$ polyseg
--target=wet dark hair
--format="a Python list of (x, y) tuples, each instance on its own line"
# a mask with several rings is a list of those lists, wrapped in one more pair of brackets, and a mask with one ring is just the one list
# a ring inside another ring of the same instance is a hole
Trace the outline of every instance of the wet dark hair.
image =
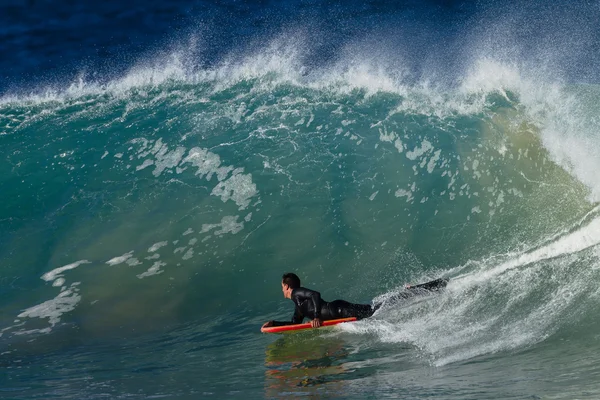
[(284, 273), (282, 279), (282, 283), (289, 286), (290, 288), (295, 289), (301, 286), (301, 282), (299, 277), (296, 274), (292, 273)]

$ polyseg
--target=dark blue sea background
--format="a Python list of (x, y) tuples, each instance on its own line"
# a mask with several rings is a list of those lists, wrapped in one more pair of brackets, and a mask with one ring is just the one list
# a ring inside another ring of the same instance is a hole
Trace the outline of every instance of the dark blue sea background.
[(554, 61), (565, 78), (596, 82), (599, 47), (597, 20), (598, 6), (597, 2), (560, 3), (537, 2), (427, 1), (256, 1), (205, 2), (201, 1), (130, 1), (127, 5), (111, 1), (97, 3), (69, 1), (6, 1), (1, 3), (0, 91), (38, 90), (46, 84), (60, 85), (82, 75), (92, 80), (103, 81), (120, 76), (134, 64), (174, 50), (185, 49), (194, 55), (194, 65), (199, 68), (213, 65), (228, 56), (241, 55), (279, 36), (299, 32), (310, 40), (306, 64), (313, 67), (336, 60), (346, 44), (354, 42), (377, 44), (375, 49), (384, 52), (386, 59), (402, 56), (414, 72), (433, 71), (456, 76), (468, 61), (469, 52), (485, 40), (491, 49), (524, 59), (530, 58)]
[[(600, 202), (600, 69), (600, 1), (567, 2), (451, 1), (66, 1), (0, 1), (0, 368), (0, 399), (182, 398), (286, 398), (594, 399), (600, 397)], [(305, 286), (319, 291), (324, 299), (384, 303), (374, 317), (328, 329), (285, 335), (261, 334), (264, 321), (291, 319), (293, 304), (281, 296), (281, 274), (296, 271)], [(404, 283), (418, 283), (441, 277), (450, 279), (446, 289), (436, 294), (404, 299)]]

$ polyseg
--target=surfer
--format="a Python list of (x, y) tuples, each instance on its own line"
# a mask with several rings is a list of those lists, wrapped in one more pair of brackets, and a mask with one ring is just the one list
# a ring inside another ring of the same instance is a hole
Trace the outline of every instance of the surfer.
[[(287, 322), (281, 321), (270, 321), (263, 324), (262, 328), (269, 327), (299, 324), (306, 318), (311, 319), (311, 327), (316, 328), (320, 327), (323, 321), (344, 318), (354, 317), (358, 319), (368, 318), (373, 315), (381, 305), (380, 303), (373, 306), (368, 304), (356, 304), (348, 302), (344, 300), (337, 300), (330, 302), (324, 301), (321, 297), (319, 292), (302, 287), (300, 279), (295, 273), (285, 273), (282, 278), (281, 286), (284, 297), (292, 300), (295, 305), (295, 310), (291, 321)], [(445, 286), (448, 280), (439, 279), (434, 281), (419, 285), (414, 286), (406, 285), (406, 289), (426, 290), (427, 291), (435, 290)], [(416, 291), (411, 293), (400, 297), (407, 297), (412, 296)]]

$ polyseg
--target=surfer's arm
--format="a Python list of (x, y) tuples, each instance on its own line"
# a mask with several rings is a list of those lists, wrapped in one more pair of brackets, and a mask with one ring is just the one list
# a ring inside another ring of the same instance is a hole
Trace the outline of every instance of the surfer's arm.
[(301, 312), (298, 306), (296, 306), (295, 309), (293, 316), (291, 321), (270, 321), (270, 325), (267, 326), (282, 326), (298, 324), (302, 323), (304, 317)]
[(320, 320), (321, 316), (321, 300), (320, 293), (315, 291), (311, 291), (311, 301), (313, 302), (314, 310), (315, 310), (314, 315), (314, 319), (316, 320)]
[(321, 314), (321, 300), (320, 293), (315, 291), (310, 290), (310, 297), (314, 307), (314, 318), (311, 322), (311, 327), (313, 328), (317, 328), (321, 326), (322, 325)]
[(292, 319), (291, 324), (299, 324), (303, 322), (304, 318), (300, 309), (297, 305), (295, 308), (295, 310)]

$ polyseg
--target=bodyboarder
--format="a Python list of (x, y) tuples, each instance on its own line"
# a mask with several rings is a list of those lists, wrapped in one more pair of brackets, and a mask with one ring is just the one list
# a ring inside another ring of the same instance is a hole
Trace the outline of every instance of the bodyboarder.
[[(376, 304), (373, 306), (369, 304), (356, 304), (348, 302), (344, 300), (337, 300), (330, 302), (324, 301), (321, 297), (319, 292), (302, 287), (300, 279), (295, 273), (285, 273), (282, 278), (281, 286), (284, 297), (292, 300), (295, 305), (295, 310), (291, 321), (287, 322), (281, 321), (270, 321), (263, 324), (262, 328), (297, 324), (301, 324), (305, 317), (311, 319), (311, 327), (316, 328), (320, 327), (323, 321), (344, 318), (355, 317), (359, 319), (367, 318), (373, 315), (380, 307), (381, 303)], [(437, 290), (446, 286), (448, 280), (444, 279), (437, 279), (437, 280), (414, 286), (406, 285), (407, 293), (402, 293), (398, 296), (403, 298), (410, 297), (420, 292)]]

